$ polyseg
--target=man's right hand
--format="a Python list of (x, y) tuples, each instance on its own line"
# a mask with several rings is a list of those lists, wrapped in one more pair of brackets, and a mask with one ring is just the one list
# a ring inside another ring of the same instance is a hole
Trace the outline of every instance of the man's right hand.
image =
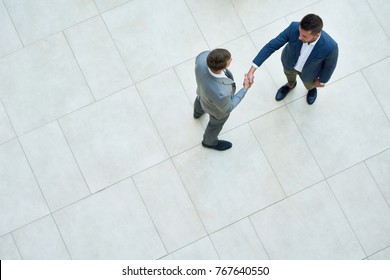
[(243, 86), (247, 89), (249, 89), (252, 85), (252, 84), (249, 79), (248, 74), (245, 74), (244, 79)]
[(246, 75), (247, 75), (248, 81), (249, 79), (250, 84), (253, 84), (254, 82), (254, 73), (256, 70), (256, 68), (252, 66), (251, 67)]

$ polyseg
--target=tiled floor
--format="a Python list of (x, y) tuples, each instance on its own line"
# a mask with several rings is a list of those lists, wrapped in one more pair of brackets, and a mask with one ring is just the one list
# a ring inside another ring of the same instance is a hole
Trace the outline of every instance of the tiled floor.
[[(390, 259), (390, 1), (386, 0), (121, 0), (0, 0), (0, 259)], [(220, 138), (233, 141), (233, 148), (225, 152), (210, 151), (200, 145), (207, 118), (192, 119), (192, 104), (195, 96), (194, 59), (199, 52), (221, 46), (230, 50), (233, 56), (232, 70), (239, 85), (258, 50), (292, 21), (299, 21), (306, 13), (317, 13), (323, 18), (326, 30), (339, 43), (340, 53), (338, 66), (329, 84), (319, 91), (317, 102), (312, 106), (307, 106), (302, 82), (282, 103), (274, 100), (275, 91), (286, 81), (281, 67), (279, 49), (256, 73), (255, 84), (227, 122)]]

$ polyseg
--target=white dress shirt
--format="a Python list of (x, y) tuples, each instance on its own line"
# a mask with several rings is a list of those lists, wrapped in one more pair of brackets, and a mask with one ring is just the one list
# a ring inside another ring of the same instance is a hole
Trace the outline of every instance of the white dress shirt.
[(226, 78), (227, 76), (223, 70), (222, 72), (217, 74), (211, 71), (209, 67), (208, 69), (210, 74), (215, 77), (218, 78)]
[(303, 44), (300, 51), (300, 55), (298, 59), (296, 65), (295, 63), (294, 69), (298, 71), (298, 72), (302, 72), (303, 67), (312, 51), (314, 49), (315, 45), (318, 41), (321, 35), (317, 38), (317, 40), (316, 41), (309, 43), (311, 44), (305, 43), (303, 43)]

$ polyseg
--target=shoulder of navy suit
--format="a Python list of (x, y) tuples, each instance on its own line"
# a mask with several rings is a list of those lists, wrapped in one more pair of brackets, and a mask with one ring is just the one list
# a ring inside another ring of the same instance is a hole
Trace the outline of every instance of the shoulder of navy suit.
[(332, 53), (337, 55), (338, 51), (338, 46), (336, 42), (324, 31), (321, 31), (321, 36), (318, 41), (310, 57), (315, 57), (319, 56), (321, 57), (329, 55)]
[(328, 50), (332, 50), (338, 47), (338, 45), (334, 39), (327, 33), (325, 31), (321, 31), (321, 36), (319, 42), (320, 43), (325, 46)]

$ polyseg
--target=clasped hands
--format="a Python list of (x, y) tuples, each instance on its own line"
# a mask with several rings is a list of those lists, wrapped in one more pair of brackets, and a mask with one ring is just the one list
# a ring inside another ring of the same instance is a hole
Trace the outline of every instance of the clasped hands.
[(249, 89), (252, 85), (254, 81), (254, 77), (253, 74), (248, 72), (244, 76), (243, 86), (247, 89)]

